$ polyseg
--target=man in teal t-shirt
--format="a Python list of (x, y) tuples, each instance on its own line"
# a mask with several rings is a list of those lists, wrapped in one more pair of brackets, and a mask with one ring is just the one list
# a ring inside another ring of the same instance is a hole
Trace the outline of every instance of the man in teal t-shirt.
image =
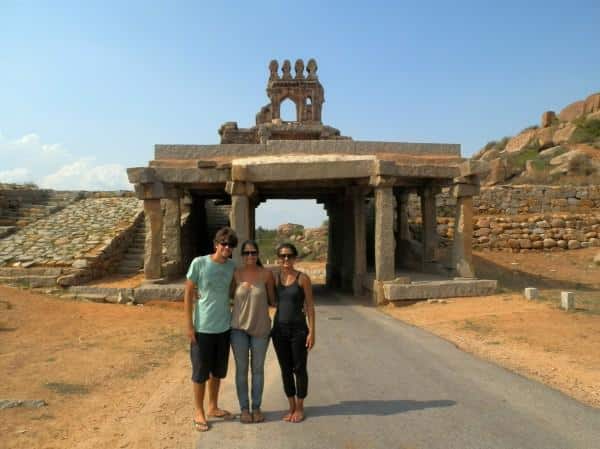
[[(218, 399), (220, 380), (226, 376), (228, 367), (231, 312), (230, 307), (230, 288), (236, 264), (230, 258), (233, 250), (237, 245), (237, 237), (231, 228), (222, 228), (216, 234), (214, 242), (215, 252), (212, 254), (195, 258), (190, 265), (187, 275), (184, 298), (187, 333), (190, 339), (190, 356), (192, 364), (192, 377), (195, 407), (194, 426), (199, 432), (208, 430), (207, 416), (213, 417), (229, 418), (233, 415), (227, 411), (218, 408)], [(208, 411), (204, 412), (204, 399), (207, 380), (208, 382)]]

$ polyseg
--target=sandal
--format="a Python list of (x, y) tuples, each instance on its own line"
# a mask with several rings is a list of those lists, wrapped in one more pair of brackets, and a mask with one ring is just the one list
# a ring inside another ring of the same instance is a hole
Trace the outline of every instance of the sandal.
[(253, 417), (249, 412), (249, 410), (244, 410), (246, 409), (242, 410), (240, 417), (240, 422), (244, 424), (248, 424), (253, 422)]
[(206, 422), (204, 422), (193, 420), (193, 425), (195, 430), (199, 432), (205, 432), (209, 430), (209, 424)]
[(253, 422), (257, 423), (262, 422), (266, 419), (260, 409), (254, 409), (252, 413), (252, 418)]

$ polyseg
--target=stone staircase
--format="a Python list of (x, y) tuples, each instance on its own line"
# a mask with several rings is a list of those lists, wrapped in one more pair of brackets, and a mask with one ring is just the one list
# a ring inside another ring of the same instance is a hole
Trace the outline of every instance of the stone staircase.
[(124, 275), (131, 275), (136, 274), (142, 270), (144, 265), (144, 257), (145, 235), (146, 231), (145, 224), (145, 220), (142, 220), (136, 228), (134, 237), (131, 243), (120, 262), (116, 273)]

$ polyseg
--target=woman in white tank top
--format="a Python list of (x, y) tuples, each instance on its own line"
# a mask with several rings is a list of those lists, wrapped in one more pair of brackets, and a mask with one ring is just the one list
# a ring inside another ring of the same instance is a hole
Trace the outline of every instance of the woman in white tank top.
[[(264, 416), (261, 411), (261, 405), (264, 382), (264, 365), (271, 327), (268, 306), (275, 304), (274, 278), (271, 272), (263, 267), (258, 257), (259, 248), (255, 241), (247, 240), (241, 246), (242, 259), (243, 265), (234, 272), (234, 299), (231, 326), (231, 344), (236, 364), (236, 389), (241, 411), (240, 421), (243, 423), (260, 422), (264, 421)], [(251, 363), (251, 409), (248, 391), (248, 377), (249, 359)]]

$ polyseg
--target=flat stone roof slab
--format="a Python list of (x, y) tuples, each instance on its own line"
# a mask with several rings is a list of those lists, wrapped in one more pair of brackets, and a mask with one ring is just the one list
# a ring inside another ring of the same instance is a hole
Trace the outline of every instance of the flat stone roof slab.
[(226, 144), (204, 145), (155, 145), (155, 159), (199, 159), (249, 157), (256, 156), (273, 156), (298, 153), (299, 154), (322, 154), (341, 153), (359, 155), (364, 155), (380, 153), (395, 153), (399, 155), (413, 155), (417, 156), (436, 155), (453, 156), (460, 157), (460, 144), (424, 143), (392, 142), (379, 142), (344, 140), (273, 140), (263, 144)]

